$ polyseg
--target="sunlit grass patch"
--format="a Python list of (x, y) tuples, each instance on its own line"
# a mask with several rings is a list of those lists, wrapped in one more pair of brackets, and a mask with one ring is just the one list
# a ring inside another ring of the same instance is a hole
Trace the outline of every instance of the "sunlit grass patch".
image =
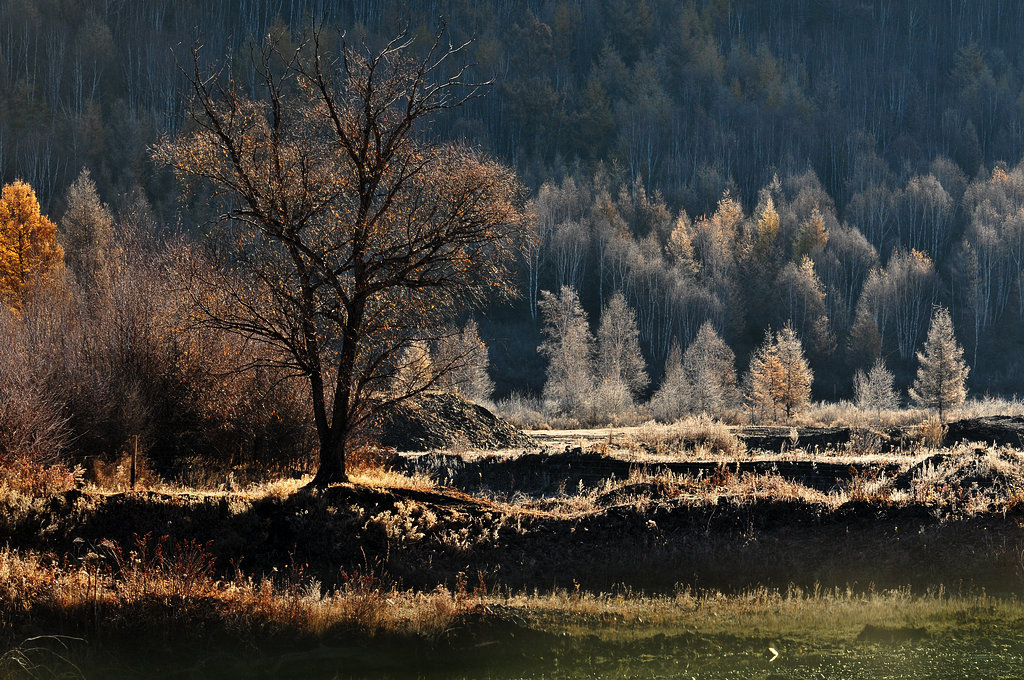
[(951, 595), (940, 588), (923, 594), (904, 589), (862, 592), (849, 589), (789, 588), (785, 590), (758, 588), (731, 595), (716, 591), (700, 592), (682, 588), (673, 595), (651, 596), (624, 590), (609, 594), (563, 589), (548, 594), (524, 593), (507, 596), (504, 606), (534, 626), (555, 633), (576, 636), (596, 635), (607, 641), (628, 641), (660, 634), (669, 635), (696, 633), (705, 636), (732, 636), (740, 638), (778, 638), (814, 640), (825, 643), (851, 642), (861, 635), (867, 626), (890, 629), (915, 629), (931, 635), (962, 629), (1001, 625), (1024, 618), (1024, 603), (1013, 597), (1001, 598), (984, 594)]

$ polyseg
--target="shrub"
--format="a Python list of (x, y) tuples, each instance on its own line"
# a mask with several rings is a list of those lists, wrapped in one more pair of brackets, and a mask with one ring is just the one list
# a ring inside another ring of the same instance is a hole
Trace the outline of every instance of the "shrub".
[(634, 435), (635, 441), (655, 453), (675, 454), (688, 450), (704, 449), (709, 452), (730, 457), (738, 457), (746, 454), (746, 447), (725, 424), (706, 415), (702, 414), (681, 419), (670, 425), (659, 425), (652, 422), (640, 426)]

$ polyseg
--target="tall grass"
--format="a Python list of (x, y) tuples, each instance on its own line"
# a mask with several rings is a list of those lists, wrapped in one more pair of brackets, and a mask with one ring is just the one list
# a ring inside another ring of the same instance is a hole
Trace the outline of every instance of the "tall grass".
[(30, 619), (38, 626), (139, 631), (160, 634), (163, 626), (174, 625), (176, 634), (189, 629), (180, 625), (203, 622), (203, 628), (213, 624), (243, 640), (257, 638), (267, 630), (282, 629), (318, 636), (341, 625), (371, 635), (387, 632), (435, 636), (450, 626), (454, 618), (482, 607), (480, 594), (458, 585), (453, 591), (441, 586), (427, 593), (401, 589), (365, 573), (344, 574), (340, 587), (326, 591), (316, 579), (252, 579), (240, 574), (228, 579), (213, 578), (213, 558), (196, 542), (173, 544), (143, 536), (129, 549), (106, 540), (76, 561), (52, 560), (36, 553), (0, 548), (0, 612), (7, 623), (23, 627)]
[[(542, 400), (518, 392), (496, 403), (496, 413), (521, 429), (571, 429), (585, 427), (633, 426), (652, 421), (646, 405), (637, 405), (628, 413), (593, 410), (577, 414), (556, 414)], [(813, 402), (790, 420), (764, 423), (770, 425), (871, 428), (910, 427), (916, 426), (934, 417), (935, 413), (927, 409), (908, 407), (878, 411), (862, 408), (846, 399), (833, 402)], [(947, 420), (1003, 415), (1017, 416), (1024, 415), (1024, 400), (1016, 397), (1001, 397), (982, 396), (968, 399), (962, 406), (948, 411)], [(714, 414), (689, 414), (677, 422), (697, 421), (702, 418), (730, 426), (751, 425), (749, 414), (741, 409), (730, 408)]]
[(624, 641), (662, 633), (697, 630), (703, 635), (745, 637), (769, 636), (776, 639), (814, 640), (819, 643), (853, 642), (867, 625), (888, 628), (919, 628), (932, 635), (951, 629), (978, 629), (986, 625), (1006, 625), (1024, 615), (1024, 604), (1015, 599), (992, 597), (985, 594), (952, 594), (942, 589), (916, 594), (907, 589), (855, 591), (850, 589), (792, 587), (781, 590), (761, 587), (734, 594), (681, 589), (673, 595), (651, 596), (625, 590), (613, 593), (590, 593), (563, 589), (545, 594), (518, 593), (507, 598), (508, 606), (533, 625), (564, 635), (596, 635), (607, 641)]

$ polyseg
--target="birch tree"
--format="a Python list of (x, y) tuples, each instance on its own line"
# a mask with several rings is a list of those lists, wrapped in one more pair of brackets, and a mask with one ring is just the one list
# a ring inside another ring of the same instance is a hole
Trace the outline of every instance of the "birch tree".
[(575, 291), (568, 287), (562, 287), (558, 296), (542, 290), (538, 306), (544, 323), (542, 329), (544, 340), (538, 351), (549, 359), (543, 394), (554, 410), (558, 412), (571, 414), (580, 410), (592, 395), (596, 382), (593, 364), (595, 353), (595, 342), (589, 328), (586, 314)]

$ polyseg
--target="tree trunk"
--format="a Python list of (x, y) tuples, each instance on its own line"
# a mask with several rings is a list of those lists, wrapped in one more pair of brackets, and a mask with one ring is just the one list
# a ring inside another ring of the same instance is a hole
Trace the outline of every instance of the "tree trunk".
[[(349, 408), (353, 397), (351, 387), (355, 370), (357, 346), (360, 335), (359, 331), (365, 310), (365, 301), (361, 298), (356, 300), (348, 311), (348, 317), (343, 333), (343, 348), (338, 367), (338, 376), (333, 405), (333, 412), (329, 428), (320, 433), (320, 451), (318, 471), (310, 485), (316, 488), (325, 488), (331, 484), (349, 482), (346, 472), (346, 459), (348, 439), (352, 433), (354, 417)], [(357, 281), (361, 281), (361, 274), (357, 271)]]
[[(346, 473), (346, 436), (334, 436), (333, 441), (321, 442), (318, 471), (308, 486), (315, 488), (322, 489), (336, 483), (347, 483), (349, 480)], [(332, 428), (332, 433), (336, 428)]]

